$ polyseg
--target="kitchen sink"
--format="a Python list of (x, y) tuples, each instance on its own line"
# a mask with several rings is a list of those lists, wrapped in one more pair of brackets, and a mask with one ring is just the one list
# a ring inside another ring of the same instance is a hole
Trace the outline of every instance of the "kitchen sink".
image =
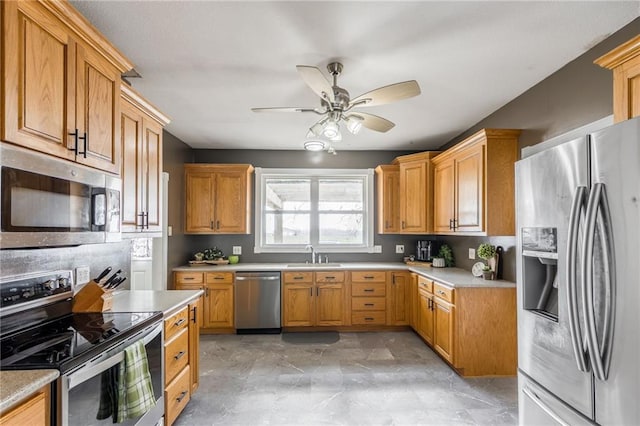
[(297, 263), (287, 264), (288, 269), (289, 268), (302, 268), (300, 267), (309, 268), (337, 268), (343, 266), (339, 263), (304, 263), (300, 262), (302, 263)]

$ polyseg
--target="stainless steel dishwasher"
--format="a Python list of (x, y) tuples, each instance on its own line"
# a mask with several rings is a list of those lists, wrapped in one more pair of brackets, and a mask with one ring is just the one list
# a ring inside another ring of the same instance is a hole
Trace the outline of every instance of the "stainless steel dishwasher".
[(260, 333), (281, 333), (281, 301), (280, 272), (237, 272), (235, 287), (235, 325), (237, 334)]

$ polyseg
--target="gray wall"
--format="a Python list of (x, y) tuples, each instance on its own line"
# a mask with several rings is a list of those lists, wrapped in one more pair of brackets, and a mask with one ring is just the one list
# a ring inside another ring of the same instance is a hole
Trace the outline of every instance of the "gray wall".
[[(446, 149), (482, 128), (515, 128), (523, 130), (519, 143), (520, 148), (538, 143), (612, 114), (612, 72), (593, 64), (593, 60), (617, 46), (637, 35), (640, 29), (640, 17), (504, 106), (443, 145), (440, 149)], [(247, 163), (262, 167), (279, 167), (354, 168), (371, 167), (391, 161), (395, 156), (403, 153), (385, 151), (351, 152), (339, 152), (337, 156), (301, 151), (221, 150), (196, 150), (191, 161), (221, 163)], [(252, 251), (254, 242), (253, 235), (243, 236), (185, 236), (180, 239), (170, 238), (170, 257), (169, 268), (186, 262), (193, 252), (215, 245), (229, 254), (233, 245), (240, 245), (244, 248), (241, 260), (246, 262), (267, 261), (300, 261), (309, 258), (304, 254), (280, 255), (270, 254), (254, 255)], [(487, 242), (505, 248), (504, 279), (515, 280), (515, 237), (439, 237), (452, 247), (457, 266), (468, 269), (479, 259), (468, 259), (468, 248), (477, 248), (480, 243)], [(339, 260), (400, 260), (401, 256), (394, 253), (394, 244), (405, 244), (406, 253), (413, 253), (413, 246), (420, 236), (393, 236), (375, 235), (375, 243), (383, 245), (383, 255), (341, 255)], [(170, 200), (183, 197), (183, 188), (177, 188), (174, 181), (170, 189)], [(177, 162), (176, 158), (171, 158), (165, 147), (165, 170), (168, 161)], [(177, 222), (172, 220), (175, 235), (178, 228)]]

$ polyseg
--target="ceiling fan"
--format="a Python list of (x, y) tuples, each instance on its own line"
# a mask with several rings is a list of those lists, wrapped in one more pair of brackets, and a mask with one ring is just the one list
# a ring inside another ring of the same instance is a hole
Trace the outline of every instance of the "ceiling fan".
[(313, 66), (297, 65), (297, 69), (305, 83), (321, 98), (321, 108), (287, 107), (252, 108), (252, 112), (309, 112), (324, 116), (310, 127), (307, 137), (323, 136), (332, 141), (338, 141), (342, 139), (339, 126), (340, 122), (344, 122), (347, 128), (351, 133), (356, 134), (364, 127), (379, 132), (387, 132), (396, 125), (392, 121), (372, 114), (351, 110), (357, 107), (376, 106), (386, 104), (416, 96), (421, 93), (418, 83), (414, 80), (397, 83), (378, 88), (351, 99), (348, 91), (337, 84), (337, 77), (342, 73), (343, 65), (338, 62), (332, 62), (327, 65), (328, 72), (334, 77), (332, 85), (318, 68)]

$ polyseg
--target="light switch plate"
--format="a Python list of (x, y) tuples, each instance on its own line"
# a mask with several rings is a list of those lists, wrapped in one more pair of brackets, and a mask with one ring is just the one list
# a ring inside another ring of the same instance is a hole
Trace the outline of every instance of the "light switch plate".
[(241, 255), (242, 253), (242, 247), (240, 246), (233, 246), (232, 253), (234, 255)]
[(396, 252), (397, 254), (401, 254), (404, 253), (404, 245), (396, 245)]
[(170, 236), (168, 237), (172, 236), (172, 226), (168, 226), (167, 229), (167, 236)]
[(382, 246), (380, 245), (374, 245), (373, 250), (374, 253), (382, 253)]
[(88, 283), (90, 280), (90, 267), (88, 266), (83, 266), (81, 267), (77, 267), (75, 270), (75, 284), (78, 285)]
[(474, 248), (469, 248), (468, 256), (470, 260), (475, 260), (476, 256), (476, 253)]

